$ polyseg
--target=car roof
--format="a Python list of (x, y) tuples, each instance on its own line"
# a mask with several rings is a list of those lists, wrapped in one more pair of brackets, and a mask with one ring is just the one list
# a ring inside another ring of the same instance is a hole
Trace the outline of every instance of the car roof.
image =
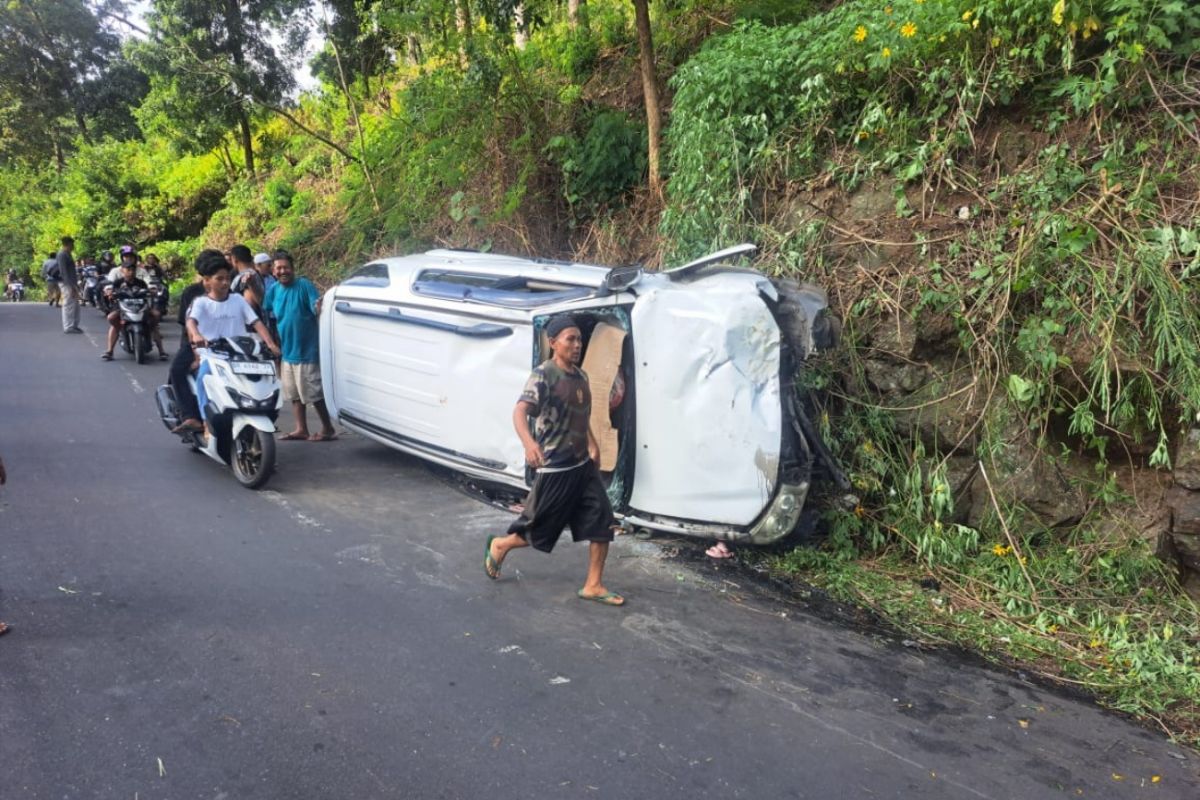
[(429, 269), (459, 271), (487, 275), (503, 275), (536, 277), (561, 283), (596, 288), (602, 286), (609, 271), (608, 267), (573, 262), (532, 259), (461, 250), (437, 249), (423, 253), (406, 256), (378, 259), (369, 263), (387, 265), (392, 279), (405, 282), (418, 272)]

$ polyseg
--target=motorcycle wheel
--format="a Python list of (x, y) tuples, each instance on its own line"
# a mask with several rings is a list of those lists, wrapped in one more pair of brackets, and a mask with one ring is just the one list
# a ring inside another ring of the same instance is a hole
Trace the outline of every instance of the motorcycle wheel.
[(276, 443), (273, 435), (248, 425), (240, 433), (233, 443), (233, 451), (231, 455), (231, 466), (236, 478), (243, 487), (250, 489), (257, 489), (264, 485), (274, 471), (276, 456)]
[(135, 332), (132, 336), (132, 344), (133, 354), (137, 364), (144, 364), (147, 352), (147, 348), (144, 345), (144, 334), (140, 332)]

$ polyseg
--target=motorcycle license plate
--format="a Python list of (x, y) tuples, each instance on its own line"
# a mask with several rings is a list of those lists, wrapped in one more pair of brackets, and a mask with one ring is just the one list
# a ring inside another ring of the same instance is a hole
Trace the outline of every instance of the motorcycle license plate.
[(274, 365), (270, 363), (260, 362), (232, 362), (231, 367), (233, 372), (239, 374), (274, 375), (275, 371)]

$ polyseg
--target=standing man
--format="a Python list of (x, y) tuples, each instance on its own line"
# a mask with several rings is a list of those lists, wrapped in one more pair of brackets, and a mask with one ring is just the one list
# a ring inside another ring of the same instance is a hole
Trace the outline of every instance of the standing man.
[(72, 253), (74, 242), (72, 237), (64, 236), (61, 241), (62, 247), (57, 255), (57, 268), (59, 273), (62, 302), (62, 322), (64, 334), (82, 334), (83, 330), (79, 327), (80, 313), (78, 278)]
[(277, 283), (277, 279), (273, 276), (273, 260), (270, 255), (264, 252), (259, 252), (254, 257), (254, 265), (263, 283), (264, 289), (267, 293)]
[[(582, 333), (575, 320), (568, 315), (554, 316), (546, 327), (553, 357), (534, 369), (514, 410), (512, 422), (524, 447), (527, 464), (538, 472), (520, 515), (503, 537), (489, 536), (486, 545), (485, 571), (492, 580), (499, 577), (501, 567), (510, 550), (530, 546), (549, 554), (566, 526), (570, 525), (573, 541), (589, 541), (589, 568), (584, 586), (576, 592), (579, 598), (613, 606), (623, 606), (625, 598), (605, 588), (602, 582), (604, 565), (613, 536), (614, 516), (597, 465), (599, 449), (590, 431), (591, 396), (587, 375), (579, 368), (582, 352)], [(530, 431), (529, 418), (535, 418), (535, 433)]]
[[(319, 360), (319, 338), (318, 319), (321, 297), (315, 286), (305, 278), (295, 276), (293, 262), (289, 253), (281, 250), (274, 254), (274, 270), (277, 282), (267, 293), (263, 309), (276, 318), (282, 356), (281, 373), (283, 398), (292, 402), (296, 428), (281, 438), (287, 440), (330, 441), (338, 438), (324, 401)], [(310, 435), (308, 430), (306, 408), (309, 404), (313, 406), (321, 422), (321, 431)]]
[(252, 253), (246, 245), (236, 244), (230, 250), (234, 273), (230, 289), (231, 293), (240, 294), (251, 306), (255, 313), (261, 315), (265, 291), (262, 280), (254, 266)]
[(57, 257), (56, 253), (50, 253), (42, 264), (42, 277), (46, 284), (48, 305), (53, 306), (60, 303), (60, 294), (59, 289), (60, 277), (57, 272)]

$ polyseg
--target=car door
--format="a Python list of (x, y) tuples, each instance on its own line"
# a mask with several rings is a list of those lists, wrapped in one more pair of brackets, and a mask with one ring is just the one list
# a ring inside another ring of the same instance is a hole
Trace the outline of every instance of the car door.
[(635, 360), (634, 385), (636, 392), (636, 457), (630, 511), (682, 520), (738, 526), (750, 526), (769, 505), (778, 484), (782, 434), (779, 329), (761, 293), (773, 291), (762, 275), (734, 272), (672, 282), (662, 275), (641, 281), (631, 318)]

